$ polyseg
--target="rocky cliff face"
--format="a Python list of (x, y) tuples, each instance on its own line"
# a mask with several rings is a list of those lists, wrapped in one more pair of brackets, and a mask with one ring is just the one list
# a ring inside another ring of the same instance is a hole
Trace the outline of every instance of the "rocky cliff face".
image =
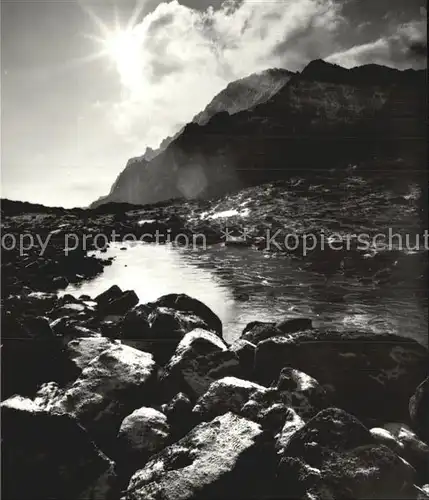
[[(103, 202), (150, 203), (177, 197), (193, 198), (219, 195), (242, 187), (285, 178), (294, 174), (332, 168), (380, 155), (391, 157), (401, 157), (407, 154), (419, 161), (419, 152), (424, 150), (423, 109), (425, 86), (425, 73), (410, 70), (403, 72), (375, 65), (364, 66), (350, 70), (318, 60), (311, 63), (300, 73), (291, 77), (280, 70), (265, 72), (264, 77), (252, 76), (227, 88), (159, 154), (149, 161), (142, 158), (130, 161)], [(279, 83), (287, 76), (288, 83)]]

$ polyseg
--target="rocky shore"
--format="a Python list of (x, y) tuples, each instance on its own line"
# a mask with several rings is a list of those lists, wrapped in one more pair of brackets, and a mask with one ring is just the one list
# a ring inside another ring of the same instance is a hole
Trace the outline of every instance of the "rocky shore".
[(113, 286), (97, 297), (58, 296), (50, 292), (21, 293), (14, 313), (10, 308), (3, 326), (2, 428), (4, 499), (90, 499), (111, 500), (268, 498), (313, 500), (350, 499), (429, 499), (428, 372), (428, 349), (412, 340), (398, 336), (357, 333), (347, 337), (337, 332), (319, 332), (306, 317), (278, 323), (250, 323), (236, 342), (229, 346), (223, 339), (221, 321), (205, 304), (186, 295), (167, 295), (150, 304), (138, 304), (136, 293)]

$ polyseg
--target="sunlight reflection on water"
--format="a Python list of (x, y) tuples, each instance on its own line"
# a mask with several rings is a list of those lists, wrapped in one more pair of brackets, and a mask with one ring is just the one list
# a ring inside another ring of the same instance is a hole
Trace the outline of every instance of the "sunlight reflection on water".
[(129, 243), (126, 250), (120, 250), (124, 245), (112, 244), (102, 258), (115, 257), (114, 263), (106, 268), (103, 274), (78, 286), (69, 286), (63, 293), (70, 293), (76, 296), (86, 294), (94, 297), (114, 284), (125, 290), (134, 290), (143, 304), (169, 293), (185, 293), (200, 300), (210, 307), (223, 321), (225, 340), (230, 341), (238, 337), (249, 321), (273, 321), (300, 316), (312, 317), (315, 327), (340, 329), (344, 331), (361, 330), (372, 332), (390, 332), (408, 336), (427, 344), (427, 309), (409, 294), (402, 294), (401, 298), (387, 290), (381, 290), (371, 283), (364, 285), (357, 281), (334, 275), (328, 280), (323, 276), (299, 268), (297, 263), (284, 258), (267, 258), (263, 253), (245, 248), (225, 248), (218, 245), (204, 250), (188, 251), (167, 246)]

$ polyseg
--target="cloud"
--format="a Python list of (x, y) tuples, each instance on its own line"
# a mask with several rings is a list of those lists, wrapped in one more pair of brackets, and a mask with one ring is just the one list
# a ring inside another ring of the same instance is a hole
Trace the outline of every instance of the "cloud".
[(347, 67), (352, 67), (372, 63), (395, 67), (401, 69), (409, 68), (410, 66), (422, 68), (426, 66), (427, 44), (427, 28), (425, 20), (416, 20), (397, 26), (391, 26), (387, 34), (372, 42), (358, 45), (343, 51), (334, 54), (327, 58), (328, 61)]
[(335, 30), (345, 21), (341, 16), (339, 5), (333, 0), (294, 0), (271, 2), (255, 2), (251, 0), (227, 0), (216, 10), (210, 7), (203, 11), (190, 8), (175, 1), (160, 4), (135, 27), (133, 35), (138, 46), (138, 55), (120, 73), (123, 89), (121, 100), (108, 107), (109, 115), (118, 133), (126, 137), (130, 144), (135, 144), (133, 154), (141, 153), (146, 146), (155, 146), (166, 136), (174, 133), (180, 126), (189, 121), (207, 105), (209, 101), (231, 81), (271, 67), (285, 67), (292, 70), (299, 70), (314, 57), (325, 57), (338, 48), (335, 42)]
[[(191, 8), (174, 0), (168, 3), (160, 3), (133, 28), (134, 47), (122, 67), (118, 65), (123, 90), (118, 102), (107, 105), (107, 112), (116, 130), (130, 146), (130, 155), (140, 155), (147, 146), (155, 147), (167, 136), (173, 134), (198, 113), (231, 81), (271, 67), (282, 67), (295, 71), (300, 70), (311, 60), (321, 58), (349, 67), (369, 63), (375, 63), (402, 68), (422, 65), (426, 42), (425, 23), (423, 19), (397, 25), (391, 15), (382, 21), (369, 19), (360, 27), (353, 27), (353, 22), (344, 18), (344, 3), (336, 0), (293, 0), (258, 2), (251, 0), (227, 0), (218, 8), (208, 7), (205, 11)], [(365, 32), (383, 33), (380, 37), (363, 43), (362, 26), (366, 26)]]

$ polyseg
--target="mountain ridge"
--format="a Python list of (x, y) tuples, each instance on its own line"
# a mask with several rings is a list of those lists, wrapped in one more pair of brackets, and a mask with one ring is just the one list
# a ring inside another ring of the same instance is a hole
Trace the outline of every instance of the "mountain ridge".
[[(375, 65), (367, 65), (349, 69), (317, 59), (308, 64), (301, 73), (295, 74), (265, 101), (231, 115), (226, 111), (217, 112), (207, 121), (203, 118), (203, 126), (194, 121), (186, 125), (178, 136), (158, 155), (150, 161), (141, 160), (127, 165), (128, 173), (122, 172), (105, 202), (151, 203), (181, 196), (186, 198), (214, 196), (249, 185), (281, 179), (296, 170), (320, 168), (320, 158), (326, 163), (335, 164), (361, 155), (363, 146), (370, 149), (379, 148), (378, 139), (391, 141), (394, 150), (399, 148), (395, 141), (403, 142), (397, 131), (382, 119), (384, 106), (391, 107), (389, 119), (401, 125), (405, 117), (408, 125), (417, 123), (425, 72), (410, 70), (402, 71)], [(392, 101), (405, 100), (399, 113)], [(420, 131), (412, 127), (414, 136), (419, 137)]]

